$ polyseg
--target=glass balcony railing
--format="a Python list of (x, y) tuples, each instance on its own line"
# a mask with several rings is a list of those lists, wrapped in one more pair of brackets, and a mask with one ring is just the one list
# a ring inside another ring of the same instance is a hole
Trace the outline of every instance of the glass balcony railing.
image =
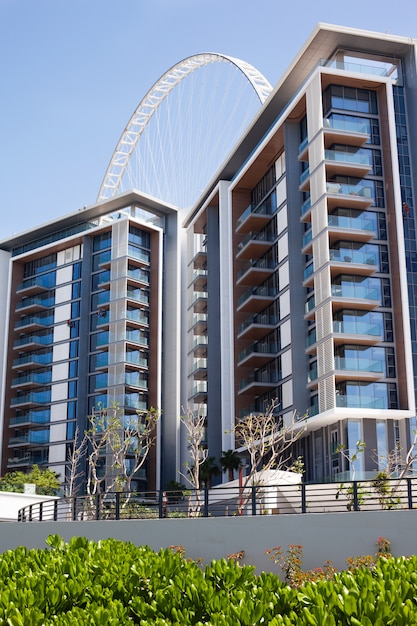
[(388, 67), (381, 64), (375, 65), (368, 65), (364, 63), (355, 62), (332, 59), (333, 60), (321, 60), (320, 64), (330, 68), (343, 70), (347, 71), (358, 72), (375, 76), (381, 76), (383, 77), (388, 75)]
[(198, 323), (207, 323), (207, 314), (205, 313), (199, 313), (197, 314), (193, 314), (192, 321), (192, 326), (196, 325)]
[(147, 403), (145, 400), (139, 399), (135, 396), (131, 394), (125, 394), (125, 406), (133, 409), (140, 410), (147, 410)]
[(43, 335), (30, 334), (15, 340), (14, 347), (22, 346), (33, 343), (44, 345), (53, 344), (53, 334)]
[(279, 320), (278, 316), (275, 316), (263, 314), (252, 314), (241, 323), (238, 327), (238, 336), (243, 332), (249, 327), (255, 324), (257, 325), (272, 326), (276, 326)]
[(51, 296), (47, 297), (41, 297), (29, 297), (25, 298), (18, 302), (16, 306), (16, 310), (18, 310), (29, 307), (36, 306), (47, 308), (53, 306), (55, 302), (54, 297)]
[(144, 335), (137, 331), (126, 331), (125, 336), (123, 334), (119, 335), (117, 340), (125, 340), (132, 343), (136, 343), (144, 346), (148, 346), (149, 344), (149, 337), (146, 335)]
[(21, 436), (13, 437), (9, 438), (9, 446), (13, 445), (32, 444), (37, 444), (37, 445), (49, 443), (49, 430), (47, 431), (30, 431)]
[(309, 333), (306, 338), (306, 347), (310, 347), (312, 345), (317, 341), (316, 331), (315, 329)]
[(325, 150), (325, 160), (331, 161), (367, 167), (372, 167), (372, 159), (371, 154), (367, 153), (339, 151), (340, 150)]
[(146, 252), (137, 248), (134, 246), (128, 246), (128, 255), (129, 257), (140, 261), (144, 263), (149, 264), (150, 262), (150, 252)]
[(54, 321), (54, 317), (51, 315), (43, 317), (39, 316), (26, 316), (20, 320), (15, 323), (15, 329), (35, 324), (43, 326), (49, 326), (53, 325)]
[(310, 228), (305, 234), (303, 237), (302, 242), (302, 246), (303, 248), (309, 243), (312, 241), (312, 229)]
[(10, 419), (10, 426), (17, 426), (23, 424), (31, 423), (42, 424), (50, 422), (50, 409), (40, 411), (28, 411), (22, 414), (15, 416)]
[(267, 199), (259, 205), (254, 208), (252, 204), (248, 206), (242, 214), (237, 221), (237, 229), (252, 215), (259, 215), (272, 216), (276, 213), (277, 209), (276, 202), (276, 196), (275, 191), (269, 195)]
[(305, 308), (305, 312), (306, 314), (313, 310), (315, 307), (315, 299), (316, 298), (312, 297), (308, 300), (306, 301)]
[(384, 364), (381, 360), (370, 359), (358, 357), (343, 357), (335, 356), (334, 361), (336, 370), (345, 371), (345, 370), (352, 371), (363, 372), (378, 373), (383, 374), (385, 369)]
[(329, 249), (330, 260), (333, 261), (347, 263), (359, 264), (368, 265), (378, 265), (378, 256), (376, 253), (368, 252), (361, 252), (360, 250), (340, 249)]
[(237, 255), (247, 246), (249, 242), (254, 241), (262, 242), (271, 243), (276, 240), (276, 234), (267, 230), (263, 230), (259, 232), (254, 232), (252, 231), (245, 236), (242, 241), (238, 244), (237, 249)]
[(138, 268), (133, 270), (128, 270), (127, 275), (127, 277), (133, 280), (141, 282), (145, 284), (149, 284), (149, 275), (148, 273), (143, 271)]
[(373, 196), (373, 187), (362, 184), (356, 184), (356, 185), (334, 182), (326, 182), (326, 189), (327, 193), (334, 195), (339, 194), (366, 199), (372, 200)]
[(145, 325), (149, 325), (149, 317), (143, 313), (144, 312), (140, 309), (136, 309), (132, 310), (127, 310), (126, 313), (126, 319), (127, 319), (134, 322)]
[(303, 203), (301, 207), (301, 215), (303, 215), (309, 211), (311, 207), (311, 198), (307, 198)]
[(360, 120), (346, 119), (340, 117), (329, 117), (324, 119), (323, 124), (324, 128), (332, 129), (337, 130), (344, 131), (352, 133), (358, 133), (366, 135), (370, 134), (369, 133), (369, 127), (366, 122), (361, 122)]
[(189, 397), (193, 397), (200, 394), (206, 394), (207, 392), (207, 382), (203, 381), (194, 386), (191, 392), (191, 396)]
[(358, 408), (365, 409), (369, 408), (382, 409), (388, 409), (388, 397), (378, 397), (362, 395), (346, 395), (336, 394), (336, 406), (344, 408)]
[(318, 378), (318, 372), (317, 367), (313, 367), (308, 371), (307, 380), (308, 378), (308, 383), (310, 383), (314, 381)]
[(138, 352), (128, 352), (125, 359), (127, 363), (138, 366), (143, 367), (148, 367), (148, 359), (147, 357), (142, 355), (142, 353)]
[(27, 394), (22, 394), (17, 397), (11, 399), (11, 406), (22, 404), (33, 403), (43, 404), (47, 404), (51, 402), (51, 390), (46, 390), (41, 392), (31, 392)]
[(30, 383), (42, 385), (51, 383), (52, 379), (52, 371), (46, 372), (33, 372), (29, 374), (25, 375), (21, 375), (17, 377), (12, 380), (12, 386), (24, 385)]
[(29, 454), (20, 454), (8, 459), (7, 465), (10, 467), (21, 465), (22, 466), (43, 465), (48, 463), (48, 451), (43, 452), (36, 452)]
[(192, 374), (198, 370), (207, 368), (207, 359), (201, 358), (203, 359), (197, 359), (192, 365), (190, 372), (190, 374)]
[(308, 167), (301, 173), (299, 183), (301, 185), (309, 178), (310, 174), (310, 170)]
[(126, 298), (144, 304), (148, 305), (149, 303), (149, 294), (146, 292), (144, 292), (139, 289), (127, 289), (126, 294)]
[(239, 390), (243, 390), (244, 388), (254, 384), (276, 385), (282, 378), (281, 374), (278, 372), (259, 372), (257, 371), (248, 377), (243, 379), (239, 382)]
[(261, 354), (269, 355), (273, 355), (277, 353), (280, 349), (278, 343), (262, 343), (256, 342), (247, 347), (243, 350), (239, 352), (238, 358), (238, 362), (243, 360), (252, 355), (263, 355)]
[(53, 356), (51, 351), (47, 353), (35, 354), (29, 354), (23, 355), (13, 360), (13, 366), (25, 365), (31, 363), (45, 365), (52, 363)]
[(301, 142), (299, 145), (298, 152), (300, 154), (302, 153), (307, 146), (308, 144), (308, 136), (306, 136)]
[(267, 298), (272, 298), (276, 297), (278, 292), (276, 288), (263, 286), (257, 287), (252, 287), (245, 292), (238, 300), (238, 307), (242, 306), (244, 303), (252, 297)]
[(272, 259), (261, 258), (256, 260), (252, 260), (245, 264), (239, 271), (237, 275), (238, 280), (248, 272), (252, 269), (266, 269), (274, 270), (277, 266), (277, 261)]
[(376, 301), (380, 301), (381, 297), (380, 290), (376, 288), (372, 288), (360, 285), (361, 284), (341, 285), (334, 285), (334, 283), (331, 287), (331, 292), (333, 297), (339, 297), (347, 299), (366, 299)]
[(366, 322), (342, 321), (333, 321), (333, 333), (350, 334), (354, 335), (357, 334), (375, 336), (383, 336), (383, 329), (382, 324), (371, 324)]
[(138, 387), (145, 390), (148, 388), (148, 379), (141, 376), (140, 373), (136, 372), (126, 372), (125, 375), (125, 384), (128, 385)]
[(314, 263), (311, 263), (305, 268), (304, 273), (304, 280), (308, 279), (309, 277), (313, 275), (314, 271)]
[(49, 289), (55, 286), (56, 278), (55, 273), (52, 275), (46, 274), (46, 275), (34, 277), (29, 279), (24, 280), (17, 288), (17, 292), (30, 288), (37, 287), (45, 289)]
[(328, 222), (329, 226), (346, 229), (350, 229), (372, 231), (377, 231), (377, 222), (376, 215), (372, 213), (373, 217), (372, 218), (364, 217), (355, 217), (357, 218), (334, 215), (328, 215)]

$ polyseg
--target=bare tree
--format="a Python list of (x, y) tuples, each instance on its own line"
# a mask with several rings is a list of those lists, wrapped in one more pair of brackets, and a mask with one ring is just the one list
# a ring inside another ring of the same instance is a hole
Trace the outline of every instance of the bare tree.
[(85, 433), (86, 443), (88, 448), (87, 457), (88, 468), (87, 485), (87, 493), (91, 495), (101, 493), (124, 490), (129, 492), (127, 497), (124, 501), (124, 507), (128, 503), (132, 480), (137, 472), (144, 464), (156, 437), (156, 426), (160, 415), (157, 409), (152, 408), (144, 412), (138, 412), (133, 416), (125, 416), (121, 408), (115, 406), (108, 409), (100, 409), (88, 417), (90, 426)]
[(275, 416), (278, 403), (275, 399), (267, 408), (265, 412), (249, 414), (235, 423), (234, 430), (236, 444), (242, 451), (246, 451), (249, 457), (249, 471), (242, 482), (238, 513), (242, 513), (250, 498), (250, 492), (244, 488), (257, 484), (262, 484), (263, 476), (269, 469), (291, 469), (292, 461), (292, 449), (294, 444), (301, 436), (307, 427), (301, 423), (301, 419), (296, 419), (296, 411), (292, 415), (289, 423), (284, 423), (282, 417)]
[(192, 496), (193, 500), (190, 499), (190, 515), (199, 515), (201, 508), (200, 481), (200, 471), (201, 467), (205, 462), (208, 456), (208, 450), (201, 445), (204, 438), (204, 432), (206, 421), (206, 417), (200, 414), (200, 411), (195, 412), (188, 406), (181, 417), (181, 421), (187, 432), (187, 442), (190, 461), (186, 463), (187, 472), (181, 474), (193, 488), (194, 492)]
[(67, 495), (71, 497), (78, 494), (80, 487), (80, 479), (85, 473), (82, 464), (83, 458), (85, 457), (87, 441), (85, 435), (80, 442), (79, 439), (80, 432), (78, 426), (75, 431), (73, 444), (67, 458)]

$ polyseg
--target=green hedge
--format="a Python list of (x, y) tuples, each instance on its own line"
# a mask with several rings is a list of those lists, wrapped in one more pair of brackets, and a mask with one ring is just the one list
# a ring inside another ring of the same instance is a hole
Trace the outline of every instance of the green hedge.
[(361, 569), (337, 574), (334, 581), (308, 583), (298, 589), (288, 587), (275, 574), (267, 573), (256, 576), (253, 567), (239, 565), (233, 561), (219, 560), (206, 567), (184, 558), (180, 550), (168, 549), (155, 553), (149, 548), (110, 539), (95, 543), (83, 538), (74, 538), (67, 545), (57, 536), (48, 538), (49, 550), (29, 550), (22, 547), (0, 555), (0, 623), (12, 626), (81, 626), (95, 625), (116, 626), (135, 623), (142, 626), (191, 625), (235, 626), (312, 624), (317, 626), (343, 624), (374, 626), (393, 623), (397, 626), (417, 624), (417, 557), (380, 559), (373, 569)]

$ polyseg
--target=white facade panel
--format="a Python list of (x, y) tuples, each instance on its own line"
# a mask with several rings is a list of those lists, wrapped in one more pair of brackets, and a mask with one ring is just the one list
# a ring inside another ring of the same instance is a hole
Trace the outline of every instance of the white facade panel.
[(64, 400), (66, 400), (68, 396), (68, 383), (66, 382), (64, 383), (60, 383), (52, 385), (51, 390), (51, 401), (54, 402), (58, 402)]
[(58, 304), (66, 302), (71, 300), (72, 292), (72, 286), (71, 284), (67, 284), (67, 285), (59, 287), (56, 288), (55, 293), (55, 303)]

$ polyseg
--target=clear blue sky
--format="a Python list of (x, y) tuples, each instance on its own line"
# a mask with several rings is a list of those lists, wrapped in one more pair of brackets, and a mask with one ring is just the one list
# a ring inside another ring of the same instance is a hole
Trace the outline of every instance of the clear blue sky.
[(278, 0), (0, 0), (0, 78), (1, 82), (0, 153), (0, 239), (95, 202), (108, 163), (118, 140), (133, 111), (152, 84), (170, 67), (186, 57), (201, 52), (218, 52), (246, 60), (262, 72), (272, 84), (276, 83), (319, 21), (417, 38), (417, 0), (349, 0), (338, 2), (331, 0), (300, 0), (293, 2)]

